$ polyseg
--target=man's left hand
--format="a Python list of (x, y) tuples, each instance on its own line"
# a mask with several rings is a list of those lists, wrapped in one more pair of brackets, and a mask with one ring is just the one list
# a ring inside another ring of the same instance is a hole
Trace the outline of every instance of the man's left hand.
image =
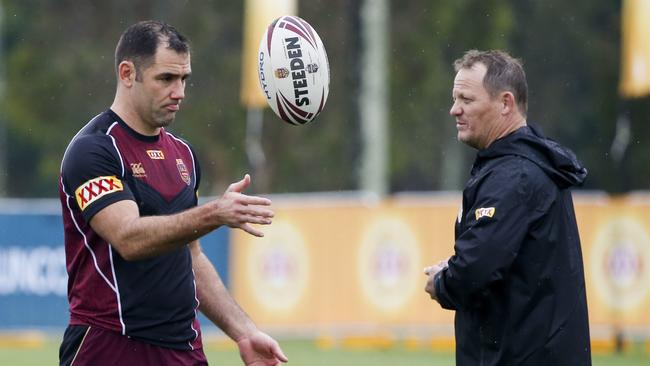
[(272, 338), (266, 334), (260, 331), (256, 331), (251, 335), (243, 338), (237, 341), (241, 358), (246, 366), (278, 366), (282, 363), (289, 361), (282, 351), (278, 343)]
[(424, 268), (424, 274), (428, 276), (427, 281), (425, 287), (425, 291), (430, 294), (431, 298), (437, 301), (437, 295), (435, 290), (435, 286), (434, 279), (436, 274), (448, 266), (448, 258), (434, 265), (430, 266)]

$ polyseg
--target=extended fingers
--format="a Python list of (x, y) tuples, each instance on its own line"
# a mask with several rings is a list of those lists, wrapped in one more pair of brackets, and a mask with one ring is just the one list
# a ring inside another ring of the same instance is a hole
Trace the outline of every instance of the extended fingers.
[(270, 206), (272, 203), (270, 199), (262, 197), (254, 196), (250, 196), (242, 195), (241, 203), (244, 204), (249, 205), (253, 205)]
[(245, 223), (237, 227), (240, 228), (240, 229), (254, 236), (259, 237), (264, 237), (264, 233), (262, 231), (258, 230), (251, 226)]
[(268, 225), (272, 223), (272, 216), (250, 215), (243, 214), (238, 221), (242, 224), (253, 224)]
[(227, 192), (224, 196), (224, 198), (243, 205), (271, 206), (272, 202), (270, 199), (262, 197), (254, 196), (250, 196), (237, 192)]
[(271, 346), (271, 351), (272, 355), (282, 362), (288, 362), (288, 358), (287, 357), (283, 352), (278, 343), (274, 341)]
[(247, 215), (253, 217), (258, 217), (256, 216), (267, 218), (273, 218), (275, 213), (271, 210), (267, 208), (256, 206), (246, 206), (241, 209), (240, 213), (244, 215)]

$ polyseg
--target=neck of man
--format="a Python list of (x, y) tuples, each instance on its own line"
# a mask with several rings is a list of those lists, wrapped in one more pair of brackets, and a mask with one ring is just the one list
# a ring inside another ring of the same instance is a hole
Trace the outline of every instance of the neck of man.
[(492, 137), (488, 142), (482, 149), (488, 148), (493, 142), (498, 140), (506, 136), (527, 125), (525, 117), (519, 113), (513, 113), (508, 115), (504, 116), (503, 120), (496, 126), (499, 126), (498, 130), (496, 130)]
[(520, 113), (516, 113), (508, 117), (506, 124), (505, 123), (506, 128), (505, 129), (499, 138), (505, 137), (506, 136), (527, 125), (526, 119)]
[(146, 123), (140, 116), (131, 102), (132, 99), (127, 97), (124, 92), (118, 89), (110, 109), (118, 115), (130, 128), (139, 133), (146, 136), (157, 136), (160, 132), (160, 127), (152, 127)]

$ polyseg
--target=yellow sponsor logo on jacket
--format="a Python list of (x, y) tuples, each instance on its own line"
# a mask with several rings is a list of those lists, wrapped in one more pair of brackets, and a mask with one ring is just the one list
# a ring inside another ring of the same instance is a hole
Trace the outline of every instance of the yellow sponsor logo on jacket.
[(495, 213), (495, 207), (487, 207), (485, 208), (479, 208), (475, 210), (476, 221), (483, 217), (487, 217), (492, 218)]

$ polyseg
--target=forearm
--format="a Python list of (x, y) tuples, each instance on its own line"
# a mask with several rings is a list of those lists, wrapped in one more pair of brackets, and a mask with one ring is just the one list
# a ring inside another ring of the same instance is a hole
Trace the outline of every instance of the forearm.
[(200, 303), (199, 310), (233, 340), (238, 341), (244, 337), (250, 335), (257, 329), (255, 325), (252, 321), (235, 301), (225, 287), (214, 267), (200, 249), (198, 242), (192, 243), (192, 257), (198, 295)]
[(129, 200), (118, 201), (100, 210), (90, 221), (93, 230), (114, 247), (125, 260), (143, 259), (162, 254), (191, 242), (222, 225), (241, 229), (254, 236), (264, 236), (261, 231), (249, 224), (269, 225), (272, 221), (273, 213), (269, 208), (271, 201), (265, 198), (244, 195), (240, 192), (250, 184), (250, 178), (247, 174), (241, 181), (231, 184), (222, 197), (199, 206), (174, 215), (141, 217), (136, 202)]
[(172, 215), (140, 217), (137, 210), (132, 207), (136, 204), (131, 201), (120, 201), (101, 211), (91, 220), (91, 224), (96, 231), (116, 248), (120, 255), (127, 260), (139, 260), (162, 254), (188, 244), (218, 227), (220, 223), (218, 219), (211, 211), (215, 211), (208, 205), (200, 206)]
[(187, 244), (199, 238), (220, 226), (217, 222), (206, 220), (205, 207), (196, 207), (194, 208), (174, 215), (166, 216), (159, 216), (143, 217), (134, 221), (130, 227), (125, 230), (125, 241), (130, 242), (135, 256), (149, 257), (161, 254)]

